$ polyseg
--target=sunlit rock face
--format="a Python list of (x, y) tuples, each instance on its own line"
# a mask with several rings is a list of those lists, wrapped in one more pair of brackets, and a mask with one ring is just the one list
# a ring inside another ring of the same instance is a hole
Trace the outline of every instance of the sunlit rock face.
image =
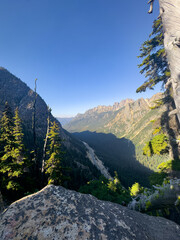
[(180, 227), (174, 223), (165, 219), (156, 217), (151, 217), (128, 209), (117, 204), (98, 200), (90, 195), (81, 194), (74, 191), (67, 190), (61, 187), (49, 185), (37, 193), (22, 199), (14, 203), (4, 212), (0, 215), (0, 240), (18, 240), (22, 239), (45, 240), (55, 240), (62, 239), (77, 240), (86, 239), (95, 240), (99, 239), (104, 240), (108, 239), (113, 240), (119, 239), (122, 240), (170, 240), (176, 240), (180, 239)]

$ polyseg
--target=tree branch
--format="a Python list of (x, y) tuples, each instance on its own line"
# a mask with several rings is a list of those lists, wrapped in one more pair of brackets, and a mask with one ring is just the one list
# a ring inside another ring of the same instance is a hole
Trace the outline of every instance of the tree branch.
[(173, 109), (175, 110), (170, 111), (168, 115), (169, 117), (178, 113), (177, 110), (178, 109)]
[(150, 3), (150, 8), (148, 12), (150, 15), (153, 11), (153, 6), (154, 0), (149, 0), (148, 3), (149, 5)]

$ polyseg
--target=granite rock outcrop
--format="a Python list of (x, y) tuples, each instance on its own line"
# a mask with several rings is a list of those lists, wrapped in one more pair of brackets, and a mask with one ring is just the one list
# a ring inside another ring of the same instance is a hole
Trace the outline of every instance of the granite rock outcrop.
[(0, 240), (7, 240), (11, 239), (16, 240), (24, 239), (43, 240), (56, 240), (60, 239), (79, 240), (86, 240), (84, 239), (96, 240), (100, 239), (105, 240), (114, 240), (118, 239), (123, 240), (176, 240), (180, 239), (180, 226), (168, 220), (158, 217), (153, 217), (130, 210), (120, 205), (109, 202), (97, 200), (96, 198), (90, 195), (81, 194), (77, 192), (68, 190), (62, 187), (50, 185), (40, 191), (34, 194), (21, 199), (8, 207), (0, 216)]

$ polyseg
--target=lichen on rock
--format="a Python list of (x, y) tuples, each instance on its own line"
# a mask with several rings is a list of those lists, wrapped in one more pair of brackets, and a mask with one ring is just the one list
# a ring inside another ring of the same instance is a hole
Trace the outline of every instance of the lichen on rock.
[(11, 239), (16, 240), (24, 239), (51, 240), (65, 239), (74, 240), (89, 239), (91, 240), (104, 239), (117, 240), (115, 239), (138, 240), (146, 239), (157, 240), (169, 240), (167, 239), (176, 240), (180, 239), (180, 227), (174, 223), (165, 219), (157, 217), (153, 217), (130, 210), (120, 205), (109, 202), (97, 200), (95, 197), (68, 190), (62, 187), (58, 186), (49, 185), (37, 193), (23, 198), (9, 206), (0, 216), (0, 240), (7, 240)]

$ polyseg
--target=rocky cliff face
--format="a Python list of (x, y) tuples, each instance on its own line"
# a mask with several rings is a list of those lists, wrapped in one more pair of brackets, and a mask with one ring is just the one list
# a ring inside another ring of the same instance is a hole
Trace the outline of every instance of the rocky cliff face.
[(165, 219), (157, 217), (153, 217), (130, 210), (120, 205), (98, 200), (90, 195), (85, 195), (59, 187), (51, 185), (49, 185), (39, 192), (35, 194), (19, 200), (8, 207), (0, 216), (0, 240), (18, 240), (25, 239), (48, 240), (57, 240), (61, 239), (74, 240), (113, 240), (165, 240), (176, 240), (180, 239), (180, 227), (174, 223)]
[[(120, 109), (126, 105), (127, 104), (131, 104), (129, 103), (135, 102), (131, 99), (126, 99), (124, 100), (120, 101), (122, 102), (115, 102), (112, 106), (108, 106), (100, 105), (96, 107), (85, 112), (85, 115), (90, 115), (92, 113), (99, 113), (111, 111), (116, 111)], [(84, 114), (80, 114), (77, 116), (81, 116)]]

